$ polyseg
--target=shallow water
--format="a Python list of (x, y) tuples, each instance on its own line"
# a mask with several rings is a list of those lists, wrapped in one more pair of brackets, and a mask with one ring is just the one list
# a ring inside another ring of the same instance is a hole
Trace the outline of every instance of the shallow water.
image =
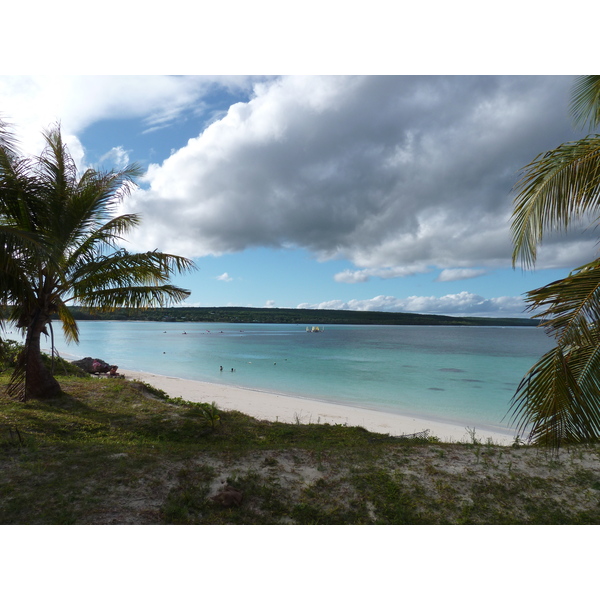
[(505, 418), (513, 394), (522, 377), (540, 356), (552, 347), (552, 342), (541, 329), (532, 328), (337, 325), (326, 327), (323, 333), (307, 333), (304, 325), (259, 324), (173, 323), (118, 321), (80, 321), (80, 345), (65, 344), (60, 326), (55, 322), (55, 347), (65, 357), (98, 357), (121, 368), (284, 393), (469, 425), (500, 427), (508, 424)]

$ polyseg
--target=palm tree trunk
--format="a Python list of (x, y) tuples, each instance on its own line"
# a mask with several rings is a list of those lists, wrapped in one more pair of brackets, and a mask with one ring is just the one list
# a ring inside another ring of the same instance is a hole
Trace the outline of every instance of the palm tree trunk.
[(26, 357), (26, 378), (25, 383), (26, 387), (25, 391), (26, 397), (33, 397), (42, 399), (46, 399), (54, 397), (60, 394), (61, 390), (60, 386), (42, 360), (40, 341), (41, 334), (44, 326), (42, 321), (38, 316), (34, 321), (28, 330), (25, 347)]

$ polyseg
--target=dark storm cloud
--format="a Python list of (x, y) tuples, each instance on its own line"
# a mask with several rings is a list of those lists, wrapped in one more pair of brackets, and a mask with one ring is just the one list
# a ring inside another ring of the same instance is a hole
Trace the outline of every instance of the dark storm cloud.
[[(513, 187), (521, 169), (539, 153), (583, 134), (572, 131), (567, 113), (572, 77), (442, 76), (369, 76), (365, 77), (286, 77), (256, 85), (254, 96), (248, 103), (240, 103), (162, 164), (152, 166), (147, 175), (148, 189), (140, 190), (132, 200), (132, 208), (149, 216), (140, 235), (155, 246), (195, 256), (241, 251), (249, 247), (304, 247), (320, 258), (348, 258), (358, 269), (341, 275), (339, 280), (358, 281), (370, 276), (400, 276), (434, 266), (444, 269), (509, 266), (511, 253), (509, 225)], [(584, 261), (590, 246), (579, 238), (562, 237), (547, 245), (540, 257), (540, 266), (574, 266)]]

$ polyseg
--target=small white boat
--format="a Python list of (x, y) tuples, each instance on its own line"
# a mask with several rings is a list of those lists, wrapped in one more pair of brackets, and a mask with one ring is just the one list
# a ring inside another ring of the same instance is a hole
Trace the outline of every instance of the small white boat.
[(306, 332), (317, 333), (323, 332), (325, 328), (321, 328), (317, 326), (313, 326), (312, 328), (308, 327), (306, 327)]

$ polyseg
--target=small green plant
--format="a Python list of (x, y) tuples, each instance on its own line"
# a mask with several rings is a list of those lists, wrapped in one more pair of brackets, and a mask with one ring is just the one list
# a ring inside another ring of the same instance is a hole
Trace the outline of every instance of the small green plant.
[(221, 416), (218, 410), (216, 403), (214, 401), (210, 404), (206, 404), (201, 407), (201, 419), (209, 425), (214, 430), (220, 422)]
[(514, 439), (512, 445), (513, 448), (519, 448), (524, 445), (525, 445), (525, 442), (517, 435)]
[(473, 445), (478, 445), (481, 443), (479, 438), (476, 437), (476, 429), (474, 428), (466, 427), (466, 430), (470, 438), (470, 443)]

